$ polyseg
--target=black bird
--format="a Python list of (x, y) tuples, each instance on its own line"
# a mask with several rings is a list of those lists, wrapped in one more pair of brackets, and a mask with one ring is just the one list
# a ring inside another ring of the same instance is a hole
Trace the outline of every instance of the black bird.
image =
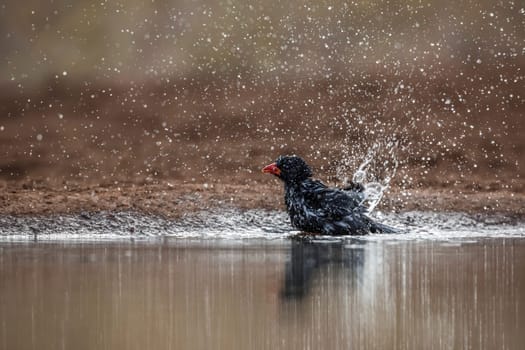
[(328, 235), (365, 235), (371, 233), (396, 233), (394, 229), (385, 225), (377, 223), (367, 216), (367, 209), (362, 203), (364, 199), (364, 188), (360, 185), (354, 184), (344, 189), (330, 188), (321, 182), (312, 178), (312, 170), (303, 159), (297, 156), (280, 156), (275, 163), (270, 164), (262, 169), (263, 172), (273, 174), (284, 182), (285, 190), (285, 203), (293, 226), (303, 231), (310, 233)]

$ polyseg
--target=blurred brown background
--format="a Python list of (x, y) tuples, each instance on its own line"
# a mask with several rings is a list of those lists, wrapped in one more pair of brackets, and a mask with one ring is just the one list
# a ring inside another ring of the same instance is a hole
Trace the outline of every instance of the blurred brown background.
[(523, 193), (525, 172), (521, 165), (525, 152), (524, 128), (525, 6), (519, 2), (473, 1), (356, 1), (265, 2), (225, 1), (26, 1), (3, 1), (0, 10), (0, 178), (5, 183), (44, 186), (158, 182), (162, 180), (194, 182), (245, 183), (262, 179), (259, 169), (282, 153), (298, 153), (311, 161), (322, 178), (337, 181), (355, 169), (371, 150), (375, 152), (372, 166), (374, 175), (391, 174), (396, 159), (400, 164), (392, 185), (405, 188), (458, 186), (473, 189), (506, 189)]

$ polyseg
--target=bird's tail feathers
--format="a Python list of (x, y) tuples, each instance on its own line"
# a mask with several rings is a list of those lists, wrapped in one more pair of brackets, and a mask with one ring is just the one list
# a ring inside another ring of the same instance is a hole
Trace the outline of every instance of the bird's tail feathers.
[(370, 230), (372, 233), (389, 234), (394, 234), (399, 233), (401, 232), (397, 229), (390, 226), (379, 223), (372, 221), (371, 222)]

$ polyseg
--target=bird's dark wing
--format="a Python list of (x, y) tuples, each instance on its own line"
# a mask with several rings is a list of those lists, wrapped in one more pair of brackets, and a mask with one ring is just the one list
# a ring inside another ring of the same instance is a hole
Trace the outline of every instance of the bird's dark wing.
[(302, 225), (300, 219), (295, 225), (299, 227), (305, 227), (315, 232), (320, 232), (330, 235), (342, 235), (365, 234), (370, 233), (371, 221), (366, 215), (366, 208), (361, 204), (363, 196), (361, 192), (353, 191), (347, 191), (335, 188), (330, 188), (318, 181), (312, 180), (307, 180), (302, 183), (301, 191), (304, 202), (304, 206), (302, 212), (306, 225)]
[(366, 208), (360, 204), (363, 198), (361, 193), (357, 191), (343, 190), (335, 188), (329, 188), (318, 180), (308, 180), (303, 182), (303, 192), (306, 206), (317, 212), (320, 216), (334, 220), (339, 220), (346, 216), (353, 214), (366, 213)]

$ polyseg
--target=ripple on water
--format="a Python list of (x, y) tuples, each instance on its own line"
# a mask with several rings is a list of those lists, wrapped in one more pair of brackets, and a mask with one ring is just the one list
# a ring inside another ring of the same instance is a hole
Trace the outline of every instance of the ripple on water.
[[(6, 216), (0, 217), (0, 239), (5, 241), (50, 240), (102, 240), (147, 239), (163, 237), (206, 239), (284, 239), (299, 232), (291, 227), (286, 213), (278, 211), (250, 210), (244, 211), (230, 209), (217, 212), (201, 212), (176, 219), (167, 219), (161, 217), (130, 212), (111, 213), (105, 212), (89, 214), (55, 216), (25, 217)], [(399, 240), (441, 240), (474, 239), (484, 237), (525, 237), (525, 222), (517, 222), (502, 216), (469, 215), (462, 213), (406, 212), (401, 214), (383, 213), (374, 213), (377, 220), (400, 229), (400, 233), (391, 235), (371, 235), (358, 238), (371, 241), (380, 240), (394, 241)], [(316, 237), (316, 240), (325, 238)]]

